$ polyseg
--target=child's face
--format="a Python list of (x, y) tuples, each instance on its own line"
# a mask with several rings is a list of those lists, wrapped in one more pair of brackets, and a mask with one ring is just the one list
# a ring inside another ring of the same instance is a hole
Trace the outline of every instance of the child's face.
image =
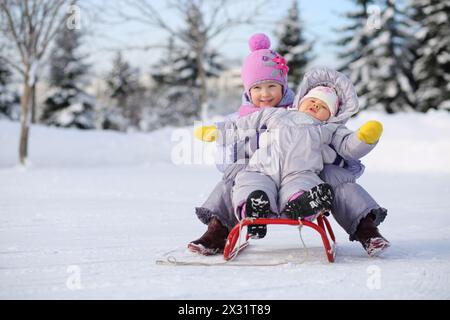
[(310, 98), (306, 99), (299, 105), (298, 110), (307, 114), (321, 121), (325, 121), (329, 119), (331, 115), (329, 108), (327, 107), (326, 103), (319, 99), (315, 98)]
[(279, 83), (270, 81), (271, 82), (264, 82), (254, 86), (250, 89), (250, 93), (251, 99), (253, 103), (256, 107), (274, 107), (279, 104), (282, 99), (283, 94), (282, 91), (282, 87)]

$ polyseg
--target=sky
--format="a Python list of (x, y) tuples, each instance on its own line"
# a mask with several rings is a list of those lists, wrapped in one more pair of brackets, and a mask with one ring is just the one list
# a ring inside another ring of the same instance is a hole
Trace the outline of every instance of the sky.
[[(126, 49), (135, 46), (164, 44), (167, 40), (167, 35), (161, 31), (137, 22), (124, 23), (100, 24), (84, 27), (88, 24), (83, 24), (83, 12), (81, 12), (82, 25), (90, 34), (87, 40), (85, 49), (90, 56), (89, 60), (96, 73), (106, 73), (111, 67), (114, 54), (120, 49), (125, 57), (133, 67), (139, 67), (142, 72), (149, 72), (163, 52), (159, 49), (152, 49), (148, 51)], [(354, 8), (352, 0), (298, 0), (302, 22), (304, 27), (305, 37), (309, 40), (314, 42), (314, 54), (316, 58), (312, 65), (324, 65), (337, 68), (338, 64), (335, 57), (336, 48), (329, 43), (335, 41), (340, 37), (332, 29), (347, 23), (342, 14)], [(276, 26), (274, 22), (282, 20), (287, 14), (288, 8), (292, 5), (292, 0), (267, 0), (263, 12), (267, 14), (267, 18), (273, 22), (258, 26), (236, 28), (212, 43), (224, 57), (240, 61), (249, 53), (247, 42), (252, 34), (258, 32), (264, 32), (271, 38), (273, 47), (277, 45), (274, 33)], [(164, 9), (166, 5), (166, 1), (154, 0), (151, 2), (157, 7), (161, 9), (160, 13), (173, 25), (180, 19), (173, 12)], [(122, 9), (124, 13), (130, 13), (132, 9), (124, 5)], [(110, 8), (105, 8), (106, 15)], [(105, 6), (109, 6), (107, 1)]]

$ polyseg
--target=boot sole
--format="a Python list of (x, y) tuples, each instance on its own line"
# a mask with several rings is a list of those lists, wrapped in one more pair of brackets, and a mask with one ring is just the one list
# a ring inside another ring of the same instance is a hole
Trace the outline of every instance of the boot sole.
[(377, 237), (370, 240), (368, 245), (364, 248), (367, 252), (370, 257), (376, 257), (378, 256), (391, 246), (389, 242), (383, 238), (381, 238)]
[(301, 218), (305, 218), (323, 213), (332, 209), (334, 197), (334, 193), (330, 185), (324, 183), (319, 185), (304, 193), (294, 200), (288, 202), (283, 212), (290, 216), (294, 219)]
[[(262, 218), (267, 217), (270, 212), (270, 203), (269, 199), (267, 195), (264, 191), (258, 190), (253, 192), (248, 196), (246, 204), (246, 217), (255, 218)], [(267, 225), (248, 225), (247, 229), (249, 237), (253, 239), (261, 239), (265, 237), (267, 233)]]
[(207, 248), (204, 246), (200, 244), (189, 243), (188, 246), (189, 251), (194, 252), (192, 253), (197, 253), (201, 255), (208, 256), (215, 255), (221, 253), (223, 253), (223, 249), (215, 248)]

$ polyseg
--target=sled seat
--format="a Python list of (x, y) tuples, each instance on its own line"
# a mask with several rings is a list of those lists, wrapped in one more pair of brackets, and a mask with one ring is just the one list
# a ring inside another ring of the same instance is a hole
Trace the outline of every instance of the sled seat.
[(236, 225), (231, 231), (228, 236), (224, 250), (224, 260), (231, 260), (238, 252), (249, 244), (249, 236), (246, 232), (246, 241), (238, 248), (236, 248), (239, 238), (242, 232), (243, 227), (255, 224), (262, 225), (260, 224), (271, 225), (289, 225), (296, 226), (300, 225), (309, 227), (317, 231), (321, 236), (324, 248), (329, 262), (332, 263), (335, 261), (336, 243), (334, 233), (328, 220), (324, 215), (317, 216), (316, 222), (312, 222), (304, 220), (285, 219), (269, 218), (247, 219)]

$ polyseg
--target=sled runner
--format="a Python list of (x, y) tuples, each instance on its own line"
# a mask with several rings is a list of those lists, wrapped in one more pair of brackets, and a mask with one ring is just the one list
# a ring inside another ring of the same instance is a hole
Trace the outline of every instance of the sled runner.
[(304, 220), (282, 219), (265, 218), (251, 219), (249, 218), (242, 221), (234, 227), (228, 235), (224, 251), (224, 259), (227, 261), (234, 258), (239, 252), (249, 245), (249, 236), (245, 231), (245, 241), (241, 244), (240, 239), (244, 233), (242, 230), (246, 226), (256, 224), (260, 225), (263, 224), (267, 225), (271, 224), (282, 225), (305, 226), (309, 227), (317, 231), (321, 236), (324, 248), (329, 262), (333, 263), (335, 259), (336, 247), (336, 243), (334, 234), (328, 219), (323, 215), (319, 215), (316, 222), (311, 222)]

